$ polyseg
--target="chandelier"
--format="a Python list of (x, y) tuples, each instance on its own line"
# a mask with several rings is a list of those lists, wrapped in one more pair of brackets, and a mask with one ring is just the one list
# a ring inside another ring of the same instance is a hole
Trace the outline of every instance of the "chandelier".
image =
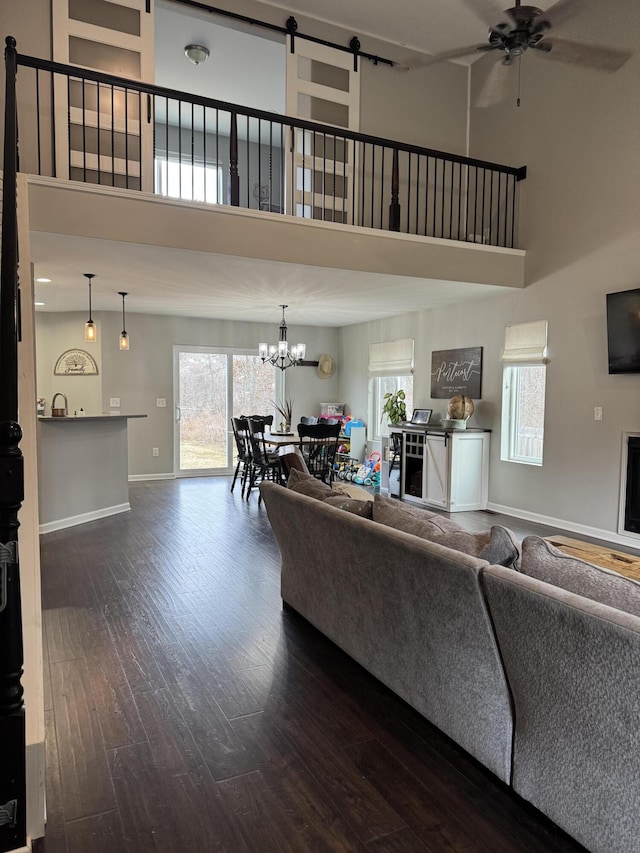
[(262, 360), (263, 364), (267, 363), (284, 370), (289, 367), (298, 365), (302, 363), (305, 357), (306, 351), (306, 345), (303, 343), (292, 345), (290, 349), (287, 340), (287, 328), (284, 312), (288, 305), (281, 305), (282, 311), (282, 319), (279, 329), (279, 340), (277, 345), (269, 344), (263, 342), (259, 343), (259, 356)]

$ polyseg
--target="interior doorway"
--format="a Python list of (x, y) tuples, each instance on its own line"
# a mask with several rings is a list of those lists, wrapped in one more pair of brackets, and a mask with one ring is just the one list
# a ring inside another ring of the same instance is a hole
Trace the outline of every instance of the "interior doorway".
[(232, 473), (234, 450), (230, 418), (244, 415), (261, 414), (272, 414), (277, 396), (275, 370), (265, 367), (254, 351), (196, 346), (174, 346), (174, 472), (176, 476), (197, 476)]

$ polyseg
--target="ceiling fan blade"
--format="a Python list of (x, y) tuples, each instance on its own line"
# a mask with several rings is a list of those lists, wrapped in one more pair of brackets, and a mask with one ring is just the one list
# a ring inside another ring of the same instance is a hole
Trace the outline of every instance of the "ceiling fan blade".
[(572, 17), (577, 11), (584, 9), (586, 5), (585, 0), (559, 0), (544, 10), (541, 17), (550, 21), (554, 28), (562, 24), (568, 19)]
[(507, 95), (510, 73), (510, 64), (506, 64), (502, 61), (497, 61), (489, 73), (483, 87), (476, 100), (474, 106), (478, 108), (485, 108), (495, 105), (504, 99)]
[(482, 43), (452, 50), (445, 52), (410, 61), (404, 64), (400, 63), (396, 66), (403, 70), (411, 70), (429, 66), (444, 61), (464, 57), (482, 51), (493, 49), (492, 46)]
[(544, 46), (545, 42), (553, 47), (546, 55), (551, 59), (611, 73), (617, 71), (632, 56), (633, 52), (625, 50), (581, 43), (565, 39), (552, 37), (540, 43), (539, 49), (545, 50)]

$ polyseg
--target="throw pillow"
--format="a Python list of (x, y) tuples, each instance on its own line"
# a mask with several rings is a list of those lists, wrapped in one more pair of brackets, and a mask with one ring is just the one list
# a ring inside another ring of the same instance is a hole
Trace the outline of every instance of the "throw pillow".
[(491, 539), (478, 555), (481, 559), (485, 559), (492, 565), (499, 565), (507, 567), (512, 567), (520, 571), (521, 555), (521, 547), (519, 542), (513, 533), (507, 528), (497, 525), (491, 527)]
[(522, 573), (579, 595), (640, 617), (640, 583), (611, 571), (565, 554), (540, 537), (528, 536), (522, 542)]
[(334, 482), (332, 488), (334, 492), (348, 496), (357, 500), (370, 502), (373, 503), (374, 499), (374, 495), (361, 487), (351, 483), (339, 481), (338, 482)]
[(287, 484), (288, 488), (294, 491), (322, 501), (323, 499), (333, 492), (329, 486), (311, 475), (294, 468), (290, 472)]
[(325, 498), (323, 502), (330, 505), (348, 512), (350, 512), (365, 518), (372, 519), (372, 514), (373, 502), (369, 500), (360, 500), (351, 498), (346, 494), (331, 494)]

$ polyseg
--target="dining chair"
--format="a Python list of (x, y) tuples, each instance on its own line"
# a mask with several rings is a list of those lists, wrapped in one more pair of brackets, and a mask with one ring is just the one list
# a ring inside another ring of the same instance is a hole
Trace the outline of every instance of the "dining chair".
[(397, 463), (399, 467), (402, 451), (402, 434), (397, 432), (390, 433), (390, 444), (389, 477)]
[[(279, 456), (277, 450), (271, 451), (267, 448), (265, 440), (265, 423), (263, 418), (248, 418), (248, 430), (252, 460), (248, 486), (245, 499), (249, 500), (252, 488), (258, 486), (263, 480), (268, 479), (280, 484), (285, 485)], [(259, 495), (259, 505), (262, 499)]]
[(338, 422), (334, 424), (319, 423), (314, 425), (308, 424), (298, 424), (299, 447), (303, 455), (310, 474), (328, 484), (332, 482), (334, 475), (334, 466), (335, 456), (341, 424)]
[(250, 474), (251, 464), (251, 451), (248, 422), (246, 418), (243, 417), (239, 418), (232, 418), (231, 422), (237, 453), (237, 462), (231, 486), (230, 491), (233, 492), (240, 470), (242, 470), (241, 479), (241, 493), (244, 497), (245, 488), (247, 480)]

